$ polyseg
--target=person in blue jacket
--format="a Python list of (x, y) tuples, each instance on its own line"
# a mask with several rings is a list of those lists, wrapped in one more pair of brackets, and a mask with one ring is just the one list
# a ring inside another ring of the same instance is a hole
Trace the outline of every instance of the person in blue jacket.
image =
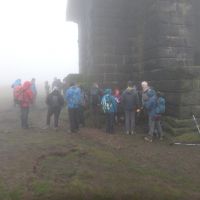
[(152, 142), (153, 138), (153, 136), (155, 128), (155, 119), (156, 115), (157, 99), (156, 92), (153, 90), (149, 90), (147, 94), (147, 98), (144, 100), (143, 104), (146, 109), (148, 113), (149, 121), (149, 128), (148, 137), (145, 137), (145, 140), (151, 142)]
[(106, 132), (109, 133), (113, 133), (114, 131), (114, 117), (117, 110), (117, 104), (116, 100), (112, 94), (112, 90), (110, 89), (106, 89), (104, 92), (104, 96), (102, 98), (101, 102), (102, 108), (106, 116)]
[(78, 115), (79, 111), (79, 107), (81, 100), (81, 92), (80, 88), (75, 85), (77, 84), (71, 83), (70, 88), (66, 91), (65, 95), (65, 99), (67, 103), (67, 106), (69, 115), (70, 129), (72, 133), (78, 132), (79, 130), (79, 117)]

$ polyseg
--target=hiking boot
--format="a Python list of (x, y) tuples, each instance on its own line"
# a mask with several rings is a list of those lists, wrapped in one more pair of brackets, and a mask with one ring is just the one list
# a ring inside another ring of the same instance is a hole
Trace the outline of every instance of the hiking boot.
[(54, 127), (54, 129), (57, 133), (58, 129), (59, 131), (58, 127)]
[(50, 129), (50, 127), (51, 126), (47, 125), (42, 129), (45, 130)]
[(161, 141), (165, 140), (164, 139), (162, 135), (159, 139)]
[(151, 143), (153, 141), (152, 138), (153, 137), (145, 137), (144, 140)]
[(131, 131), (131, 135), (136, 135), (136, 132), (135, 131)]

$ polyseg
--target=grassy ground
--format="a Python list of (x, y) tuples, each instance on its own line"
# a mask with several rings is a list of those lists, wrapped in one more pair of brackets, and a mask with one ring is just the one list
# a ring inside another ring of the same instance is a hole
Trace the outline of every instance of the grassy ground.
[[(40, 104), (32, 109), (30, 115), (30, 119), (32, 127), (30, 130), (21, 130), (17, 119), (19, 112), (17, 108), (14, 108), (4, 111), (0, 118), (0, 198), (2, 200), (44, 200), (89, 199), (150, 199), (154, 200), (167, 199), (200, 199), (200, 170), (199, 172), (200, 160), (199, 147), (169, 146), (169, 139), (162, 142), (156, 141), (151, 144), (145, 143), (143, 139), (144, 135), (139, 130), (136, 136), (123, 135), (119, 128), (115, 135), (106, 135), (103, 131), (99, 130), (85, 128), (81, 130), (79, 134), (68, 134), (67, 121), (62, 121), (60, 130), (56, 132), (53, 130), (44, 130), (46, 110), (44, 106)], [(66, 116), (65, 110), (62, 116)]]

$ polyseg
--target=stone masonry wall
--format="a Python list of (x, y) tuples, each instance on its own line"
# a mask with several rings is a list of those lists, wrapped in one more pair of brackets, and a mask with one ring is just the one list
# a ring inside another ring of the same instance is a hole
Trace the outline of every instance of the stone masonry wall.
[(200, 100), (200, 69), (196, 66), (200, 64), (200, 27), (198, 6), (200, 8), (200, 0), (101, 0), (85, 0), (78, 19), (79, 29), (80, 65), (80, 72), (86, 75), (97, 77), (94, 79), (105, 85), (119, 85), (124, 87), (126, 82), (130, 79), (136, 82), (143, 80), (147, 80), (157, 89), (161, 90), (166, 94), (167, 102), (167, 114), (178, 119), (190, 119), (193, 113), (200, 117), (200, 108), (199, 104)]

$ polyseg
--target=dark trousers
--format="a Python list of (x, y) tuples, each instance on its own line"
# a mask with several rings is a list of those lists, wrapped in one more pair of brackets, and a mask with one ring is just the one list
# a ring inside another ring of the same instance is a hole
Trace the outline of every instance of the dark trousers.
[(85, 126), (85, 122), (84, 111), (84, 106), (79, 106), (79, 124), (82, 124), (80, 125)]
[(49, 127), (52, 115), (54, 115), (54, 127), (57, 128), (58, 126), (59, 118), (61, 110), (61, 108), (60, 107), (56, 107), (54, 108), (50, 107), (48, 108), (47, 119), (47, 124)]
[(21, 107), (20, 110), (21, 108), (21, 127), (24, 128), (28, 128), (28, 122), (29, 108), (25, 108)]
[(71, 132), (76, 132), (79, 128), (79, 109), (77, 108), (72, 108), (74, 109), (69, 108), (68, 110), (69, 116), (70, 128)]
[(125, 124), (126, 132), (130, 132), (129, 133), (133, 131), (135, 131), (135, 112), (133, 111), (125, 111)]
[(114, 131), (114, 118), (115, 114), (113, 113), (106, 113), (106, 132), (109, 133), (113, 133)]
[(99, 115), (100, 117), (100, 111), (98, 106), (93, 106), (92, 104), (91, 109), (91, 118), (93, 122), (93, 127), (96, 128), (100, 128), (100, 120), (99, 122), (100, 118)]

